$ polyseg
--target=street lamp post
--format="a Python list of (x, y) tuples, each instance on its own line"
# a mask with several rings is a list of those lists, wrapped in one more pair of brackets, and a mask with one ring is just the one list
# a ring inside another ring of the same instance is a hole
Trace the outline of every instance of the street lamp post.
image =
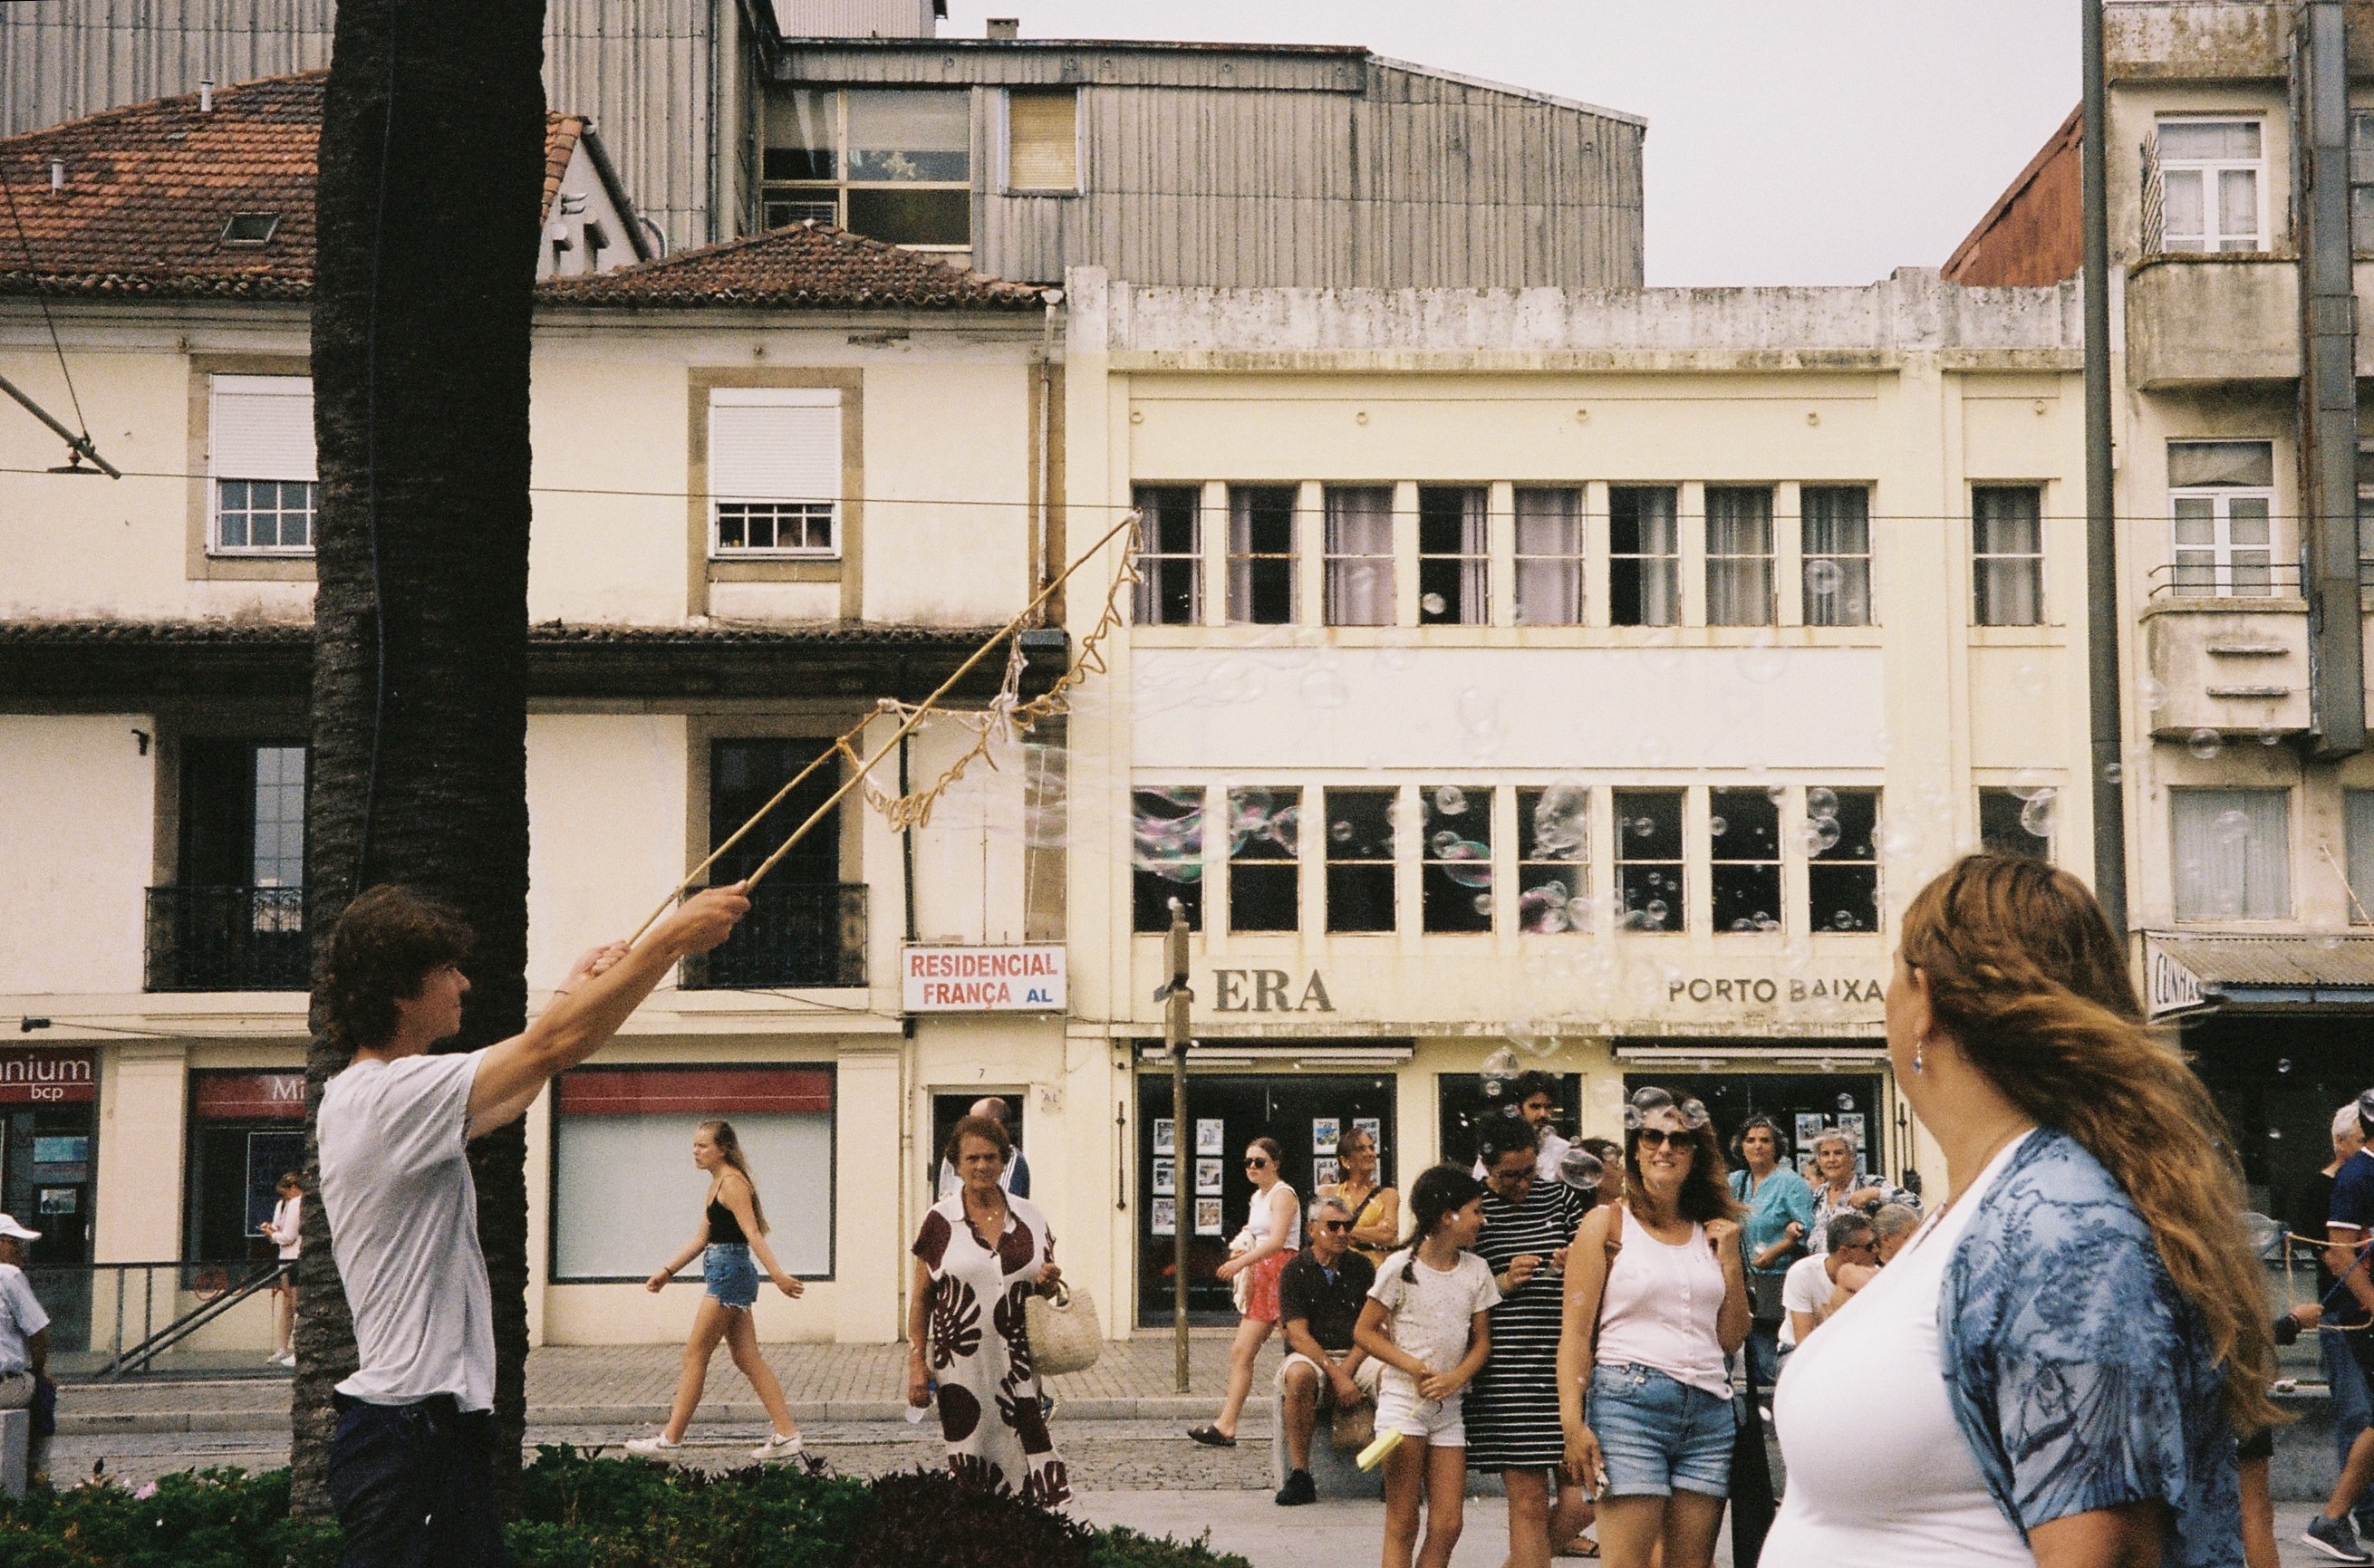
[(1192, 1206), (1191, 1123), (1188, 1118), (1186, 1059), (1192, 991), (1188, 984), (1190, 930), (1181, 900), (1173, 898), (1169, 906), (1171, 918), (1166, 940), (1169, 976), (1165, 994), (1165, 1038), (1170, 1059), (1173, 1136), (1173, 1232), (1174, 1243), (1173, 1303), (1176, 1392), (1184, 1395), (1190, 1388), (1187, 1289)]

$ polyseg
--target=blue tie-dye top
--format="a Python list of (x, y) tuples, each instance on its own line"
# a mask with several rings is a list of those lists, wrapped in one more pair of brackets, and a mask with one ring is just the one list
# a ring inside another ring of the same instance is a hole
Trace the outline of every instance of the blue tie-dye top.
[(1941, 1353), (1950, 1402), (1987, 1486), (2003, 1513), (2023, 1531), (2069, 1515), (2145, 1501), (2164, 1502), (2172, 1512), (2164, 1568), (2240, 1568), (2237, 1441), (2221, 1410), (2222, 1380), (2201, 1316), (2166, 1271), (2146, 1222), (2108, 1171), (2068, 1134), (2042, 1129), (2027, 1139), (1982, 1197), (1949, 1263), (1939, 1304)]

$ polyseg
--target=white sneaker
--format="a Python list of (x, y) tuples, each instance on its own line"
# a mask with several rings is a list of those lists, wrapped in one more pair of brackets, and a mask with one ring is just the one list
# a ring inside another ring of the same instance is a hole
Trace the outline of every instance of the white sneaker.
[(795, 1433), (787, 1436), (774, 1433), (768, 1442), (762, 1444), (751, 1451), (751, 1457), (762, 1461), (788, 1460), (799, 1457), (803, 1449), (803, 1437)]
[(284, 1367), (293, 1369), (297, 1366), (297, 1359), (293, 1352), (285, 1352), (274, 1358), (278, 1364)]
[(623, 1446), (627, 1452), (639, 1457), (652, 1458), (662, 1457), (679, 1450), (684, 1446), (681, 1443), (669, 1441), (662, 1435), (628, 1440)]

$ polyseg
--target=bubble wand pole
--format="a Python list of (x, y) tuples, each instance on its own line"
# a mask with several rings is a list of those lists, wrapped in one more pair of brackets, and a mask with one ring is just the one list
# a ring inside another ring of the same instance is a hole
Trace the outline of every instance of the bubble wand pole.
[[(1014, 633), (1069, 579), (1118, 536), (1136, 526), (1140, 513), (1134, 509), (1038, 592), (1020, 611), (973, 651), (934, 692), (913, 708), (896, 731), (869, 756), (859, 760), (852, 775), (743, 881), (746, 891), (755, 887), (810, 830), (853, 791), (871, 770), (922, 722), (924, 717), (985, 657)], [(629, 945), (641, 938), (718, 858), (790, 790), (790, 785), (670, 892), (629, 939)], [(803, 779), (847, 743), (845, 735), (798, 777)]]

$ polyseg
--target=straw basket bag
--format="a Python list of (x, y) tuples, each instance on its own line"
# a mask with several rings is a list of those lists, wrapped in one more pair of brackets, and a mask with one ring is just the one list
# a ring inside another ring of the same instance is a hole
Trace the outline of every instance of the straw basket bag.
[(1096, 1363), (1101, 1349), (1101, 1331), (1094, 1302), (1088, 1292), (1059, 1281), (1052, 1295), (1032, 1294), (1025, 1301), (1025, 1322), (1033, 1369), (1042, 1377), (1087, 1370)]

